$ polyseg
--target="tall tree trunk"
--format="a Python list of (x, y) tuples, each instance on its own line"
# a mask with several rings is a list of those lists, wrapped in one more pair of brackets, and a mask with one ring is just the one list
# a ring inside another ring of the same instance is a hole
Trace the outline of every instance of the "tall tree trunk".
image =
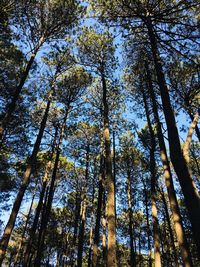
[(60, 135), (58, 143), (56, 150), (56, 155), (53, 169), (51, 181), (49, 191), (46, 209), (46, 211), (43, 215), (41, 219), (41, 229), (42, 229), (39, 234), (38, 241), (38, 246), (37, 253), (35, 261), (34, 266), (39, 267), (41, 264), (42, 255), (43, 251), (44, 242), (46, 231), (47, 226), (51, 211), (52, 204), (54, 195), (55, 187), (55, 183), (57, 176), (57, 172), (59, 163), (59, 159), (61, 151), (61, 147), (60, 149), (63, 139), (64, 135), (64, 131), (66, 127), (66, 122), (68, 114), (68, 110), (67, 109), (61, 128)]
[(105, 154), (105, 169), (106, 183), (108, 191), (107, 200), (107, 207), (108, 229), (108, 241), (107, 262), (107, 266), (112, 267), (116, 267), (117, 265), (116, 254), (116, 240), (115, 207), (115, 188), (114, 181), (112, 173), (112, 158), (110, 146), (110, 140), (109, 119), (109, 111), (107, 97), (107, 91), (106, 82), (104, 74), (102, 74), (102, 82), (103, 94), (104, 122), (104, 127), (103, 134), (104, 138)]
[(42, 188), (40, 194), (39, 201), (36, 209), (34, 218), (32, 226), (30, 230), (29, 237), (24, 257), (24, 263), (23, 261), (24, 266), (28, 266), (28, 264), (30, 261), (31, 250), (35, 239), (35, 235), (37, 228), (41, 212), (46, 189), (49, 177), (49, 174), (51, 170), (52, 166), (52, 161), (54, 153), (56, 142), (57, 137), (58, 127), (56, 127), (55, 132), (54, 138), (52, 146), (52, 150), (50, 153), (50, 158), (46, 165), (45, 172), (43, 179)]
[(191, 222), (192, 226), (192, 230), (194, 238), (196, 244), (199, 257), (200, 258), (200, 203), (200, 199), (198, 191), (195, 186), (194, 182), (190, 174), (185, 160), (182, 152), (177, 128), (174, 113), (171, 105), (170, 98), (166, 82), (158, 49), (156, 36), (155, 35), (151, 19), (147, 18), (145, 21), (148, 30), (149, 38), (151, 45), (155, 68), (159, 87), (161, 96), (163, 109), (167, 126), (170, 154), (171, 160), (180, 183), (184, 197), (186, 206), (189, 214), (189, 218)]
[[(79, 235), (78, 249), (77, 264), (78, 267), (82, 267), (83, 250), (84, 240), (85, 223), (86, 217), (86, 188), (84, 188), (83, 191), (84, 191), (83, 194), (81, 206), (81, 217)], [(88, 144), (87, 146), (86, 157), (86, 165), (85, 178), (86, 184), (88, 183), (89, 173), (89, 153), (90, 149)]]
[(13, 229), (14, 227), (18, 212), (20, 208), (23, 198), (25, 192), (29, 184), (30, 178), (31, 173), (35, 165), (37, 156), (40, 146), (47, 120), (51, 102), (51, 94), (47, 103), (46, 109), (41, 122), (39, 132), (37, 136), (35, 144), (32, 153), (30, 157), (27, 161), (26, 169), (23, 176), (23, 180), (13, 206), (8, 222), (4, 231), (4, 233), (0, 243), (0, 267), (2, 263), (7, 249), (9, 240)]
[(150, 73), (147, 62), (146, 65), (146, 70), (148, 82), (147, 86), (152, 103), (153, 111), (156, 127), (160, 151), (162, 164), (163, 164), (164, 176), (166, 186), (168, 194), (170, 206), (172, 213), (174, 227), (178, 242), (180, 248), (181, 254), (182, 259), (185, 266), (193, 266), (191, 257), (183, 226), (182, 219), (174, 187), (172, 175), (170, 167), (169, 158), (168, 160), (167, 152), (163, 135), (160, 121), (158, 113), (158, 109), (155, 95)]
[(104, 158), (103, 153), (101, 153), (100, 164), (100, 173), (99, 177), (98, 194), (98, 199), (96, 215), (96, 221), (94, 235), (93, 253), (92, 262), (92, 266), (95, 267), (97, 266), (98, 256), (98, 247), (100, 239), (100, 225), (102, 209), (103, 201), (104, 183), (105, 182), (104, 165)]
[(2, 141), (4, 132), (11, 119), (11, 117), (16, 108), (16, 105), (20, 95), (23, 87), (28, 76), (31, 68), (35, 59), (37, 53), (44, 41), (44, 36), (42, 36), (39, 41), (38, 44), (34, 50), (34, 51), (31, 56), (22, 75), (21, 79), (18, 86), (17, 87), (13, 96), (11, 103), (9, 103), (6, 109), (6, 112), (3, 118), (0, 122), (0, 142)]
[[(136, 265), (136, 260), (133, 241), (134, 240), (133, 231), (133, 218), (132, 201), (131, 178), (131, 173), (129, 168), (128, 166), (127, 173), (127, 194), (128, 204), (129, 222), (129, 229), (130, 247), (130, 265), (131, 267), (135, 267)], [(127, 165), (129, 165), (128, 163)], [(129, 159), (128, 160), (129, 162)]]
[(156, 142), (154, 132), (151, 123), (150, 119), (148, 106), (146, 97), (144, 91), (143, 92), (143, 97), (144, 103), (148, 126), (150, 134), (151, 141), (150, 156), (150, 162), (151, 182), (151, 191), (152, 211), (152, 217), (153, 231), (154, 247), (154, 251), (155, 267), (161, 267), (161, 263), (160, 246), (159, 227), (158, 219), (156, 201), (157, 203), (156, 183), (156, 167), (155, 156)]

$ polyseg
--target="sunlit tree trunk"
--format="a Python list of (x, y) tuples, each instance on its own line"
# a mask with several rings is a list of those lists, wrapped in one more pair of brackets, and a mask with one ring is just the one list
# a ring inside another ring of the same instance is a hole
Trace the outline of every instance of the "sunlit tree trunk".
[(37, 156), (46, 125), (47, 120), (49, 112), (51, 101), (51, 96), (50, 96), (41, 122), (39, 132), (37, 136), (36, 140), (32, 153), (30, 157), (27, 161), (26, 169), (23, 176), (23, 180), (13, 206), (8, 222), (4, 231), (4, 233), (0, 243), (0, 267), (2, 263), (7, 249), (7, 248), (10, 237), (15, 224), (16, 219), (23, 199), (24, 194), (29, 184), (31, 173), (35, 165)]
[(198, 253), (200, 258), (200, 204), (200, 199), (199, 194), (196, 188), (193, 180), (190, 174), (185, 160), (182, 152), (179, 137), (178, 130), (176, 124), (174, 113), (172, 108), (169, 94), (167, 86), (159, 53), (157, 45), (157, 41), (153, 27), (151, 19), (147, 18), (145, 21), (148, 31), (149, 38), (151, 45), (152, 53), (154, 61), (155, 68), (162, 101), (163, 110), (167, 126), (168, 133), (169, 147), (171, 160), (180, 183), (184, 197), (185, 203), (189, 214), (189, 218), (191, 222), (193, 235), (197, 248)]
[(105, 77), (103, 73), (102, 74), (102, 80), (103, 98), (103, 102), (104, 114), (103, 112), (104, 120), (104, 127), (103, 134), (104, 138), (105, 154), (105, 169), (106, 183), (108, 191), (107, 200), (107, 207), (108, 229), (108, 239), (107, 260), (107, 266), (112, 267), (116, 267), (117, 265), (116, 254), (116, 238), (115, 209), (115, 188), (113, 176), (112, 171), (112, 158), (110, 146), (110, 140), (109, 119), (109, 112), (107, 96), (107, 90)]

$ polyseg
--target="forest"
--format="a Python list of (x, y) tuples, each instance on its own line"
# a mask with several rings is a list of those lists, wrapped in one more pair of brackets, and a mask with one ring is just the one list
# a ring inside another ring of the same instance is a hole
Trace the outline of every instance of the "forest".
[(200, 0), (0, 0), (0, 267), (11, 267), (141, 267), (200, 267), (200, 127), (198, 123), (200, 114)]

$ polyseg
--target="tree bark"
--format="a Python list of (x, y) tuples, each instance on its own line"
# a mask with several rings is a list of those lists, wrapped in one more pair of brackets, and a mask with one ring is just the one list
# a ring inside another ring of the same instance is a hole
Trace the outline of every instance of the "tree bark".
[(146, 63), (145, 66), (147, 77), (148, 82), (147, 86), (149, 94), (151, 99), (156, 128), (160, 151), (161, 159), (163, 165), (164, 175), (165, 182), (168, 194), (170, 206), (172, 213), (173, 220), (174, 224), (174, 227), (178, 242), (180, 248), (181, 254), (182, 259), (185, 266), (193, 266), (191, 257), (188, 244), (186, 238), (179, 207), (174, 187), (172, 175), (170, 167), (169, 158), (168, 160), (167, 152), (163, 135), (160, 121), (158, 113), (158, 109), (156, 101), (156, 97), (155, 95), (150, 72), (148, 67), (148, 63)]
[(39, 131), (32, 153), (30, 157), (27, 161), (26, 169), (23, 176), (23, 180), (13, 206), (8, 222), (4, 231), (4, 233), (0, 243), (0, 267), (2, 263), (7, 249), (9, 240), (16, 221), (17, 215), (19, 211), (23, 198), (25, 192), (29, 184), (30, 178), (31, 173), (35, 165), (37, 156), (40, 146), (47, 120), (50, 107), (51, 103), (51, 95), (47, 103), (46, 109), (41, 122)]
[(189, 214), (189, 218), (191, 222), (192, 226), (192, 230), (194, 238), (196, 244), (199, 257), (200, 258), (200, 203), (200, 199), (199, 194), (194, 184), (194, 182), (190, 174), (185, 160), (182, 152), (179, 137), (174, 114), (171, 104), (168, 90), (162, 66), (161, 60), (158, 49), (157, 44), (157, 40), (154, 31), (151, 19), (148, 17), (145, 21), (148, 31), (149, 38), (151, 45), (152, 53), (159, 87), (161, 96), (163, 109), (167, 126), (170, 154), (171, 160), (180, 183), (184, 197), (186, 206)]
[(107, 90), (105, 77), (103, 73), (102, 74), (102, 78), (103, 100), (104, 114), (103, 112), (104, 118), (104, 127), (103, 134), (104, 138), (105, 154), (105, 168), (106, 184), (108, 189), (107, 202), (107, 207), (108, 229), (108, 240), (107, 261), (107, 266), (112, 267), (116, 267), (117, 265), (116, 254), (116, 240), (115, 209), (115, 188), (113, 176), (112, 171), (112, 158), (110, 146), (110, 140), (109, 119), (109, 111), (107, 99)]

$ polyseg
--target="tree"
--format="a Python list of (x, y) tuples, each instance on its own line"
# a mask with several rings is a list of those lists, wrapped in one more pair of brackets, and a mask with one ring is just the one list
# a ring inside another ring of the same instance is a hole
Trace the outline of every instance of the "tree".
[[(90, 67), (100, 76), (101, 80), (101, 85), (103, 93), (102, 103), (103, 109), (103, 132), (104, 142), (105, 164), (105, 176), (108, 192), (107, 200), (108, 232), (108, 245), (107, 262), (108, 266), (116, 266), (116, 250), (115, 215), (115, 189), (112, 171), (112, 159), (110, 145), (109, 117), (109, 110), (107, 96), (107, 87), (106, 78), (113, 67), (114, 61), (114, 50), (112, 38), (108, 32), (103, 34), (94, 32), (94, 30), (84, 29), (83, 34), (78, 41), (79, 53), (81, 61), (86, 65)], [(91, 49), (94, 50), (92, 54), (90, 53)]]

